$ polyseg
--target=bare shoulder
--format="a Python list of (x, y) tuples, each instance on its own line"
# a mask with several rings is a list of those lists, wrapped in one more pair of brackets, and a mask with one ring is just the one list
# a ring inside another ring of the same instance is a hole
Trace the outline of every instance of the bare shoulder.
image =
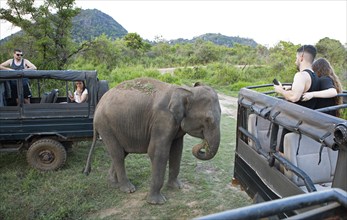
[(297, 72), (294, 77), (295, 78), (296, 78), (301, 81), (306, 81), (310, 79), (310, 74), (308, 72), (304, 71), (299, 71), (301, 72)]

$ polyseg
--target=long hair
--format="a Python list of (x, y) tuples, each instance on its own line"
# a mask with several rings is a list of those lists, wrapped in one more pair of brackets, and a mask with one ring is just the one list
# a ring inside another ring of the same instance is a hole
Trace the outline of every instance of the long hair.
[[(313, 62), (312, 68), (313, 70), (319, 77), (326, 76), (332, 79), (334, 86), (337, 91), (337, 93), (342, 93), (343, 90), (342, 87), (341, 83), (338, 77), (335, 73), (334, 70), (327, 59), (323, 58), (320, 58)], [(343, 104), (343, 100), (342, 97), (340, 97), (336, 96), (335, 98), (334, 96), (335, 103), (338, 105)]]
[(77, 88), (76, 83), (77, 82), (81, 82), (83, 86), (82, 89), (83, 87), (82, 92), (86, 89), (85, 82), (83, 81), (75, 81), (74, 86), (75, 92)]

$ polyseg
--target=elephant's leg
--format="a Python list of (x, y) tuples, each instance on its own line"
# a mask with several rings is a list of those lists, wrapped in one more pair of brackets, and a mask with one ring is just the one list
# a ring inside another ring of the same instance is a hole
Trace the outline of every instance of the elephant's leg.
[(113, 161), (112, 162), (112, 163), (108, 173), (108, 179), (111, 185), (111, 186), (116, 187), (118, 188), (119, 186), (118, 182), (117, 175)]
[(150, 189), (149, 193), (147, 197), (147, 202), (151, 204), (161, 204), (165, 203), (166, 199), (161, 193), (160, 191), (163, 185), (164, 181), (166, 167), (169, 156), (169, 150), (170, 144), (166, 144), (162, 142), (163, 143), (151, 143), (148, 150), (148, 154), (151, 160), (152, 168), (152, 177)]
[[(114, 162), (113, 161), (112, 159), (112, 163), (108, 173), (108, 179), (111, 185), (112, 186), (118, 188), (119, 186), (118, 178), (117, 177), (117, 173), (115, 168), (116, 166)], [(125, 158), (128, 154), (126, 151), (124, 156)]]
[(129, 180), (126, 174), (124, 161), (127, 154), (124, 150), (119, 144), (116, 138), (112, 134), (108, 135), (109, 134), (103, 134), (102, 137), (103, 141), (107, 147), (112, 160), (112, 164), (110, 169), (109, 172), (109, 179), (111, 183), (115, 186), (119, 187), (120, 190), (124, 192), (130, 193), (135, 192), (135, 187)]
[(182, 154), (183, 146), (183, 137), (173, 141), (170, 151), (169, 164), (169, 176), (167, 184), (168, 187), (175, 188), (182, 188), (182, 183), (177, 179), (180, 170), (180, 166)]

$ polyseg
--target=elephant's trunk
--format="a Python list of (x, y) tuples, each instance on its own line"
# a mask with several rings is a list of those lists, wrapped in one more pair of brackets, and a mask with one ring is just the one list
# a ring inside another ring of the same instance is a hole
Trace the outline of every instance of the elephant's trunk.
[(192, 150), (192, 154), (197, 158), (201, 160), (209, 160), (213, 158), (216, 154), (218, 150), (220, 142), (220, 135), (216, 135), (219, 137), (215, 137), (211, 139), (205, 138), (202, 143), (195, 145)]

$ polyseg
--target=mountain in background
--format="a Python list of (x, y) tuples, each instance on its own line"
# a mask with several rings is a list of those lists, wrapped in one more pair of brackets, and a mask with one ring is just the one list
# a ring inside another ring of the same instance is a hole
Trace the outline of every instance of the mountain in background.
[(194, 43), (197, 39), (201, 39), (205, 41), (209, 41), (215, 44), (229, 47), (233, 47), (235, 43), (251, 46), (251, 47), (255, 47), (258, 45), (253, 39), (237, 37), (231, 37), (220, 34), (211, 33), (207, 33), (207, 34), (202, 35), (192, 38), (194, 39), (189, 40), (180, 38), (181, 39), (171, 40), (169, 42), (170, 44), (183, 43)]
[[(78, 15), (74, 17), (72, 21), (72, 25), (73, 25), (71, 34), (75, 42), (89, 41), (104, 34), (110, 38), (113, 39), (121, 38), (128, 34), (127, 30), (110, 16), (96, 9), (86, 9), (81, 11)], [(172, 44), (183, 43), (192, 43), (199, 39), (212, 42), (218, 45), (224, 45), (222, 46), (232, 47), (236, 43), (249, 46), (256, 47), (257, 43), (252, 39), (237, 37), (231, 37), (220, 34), (208, 33), (203, 35), (195, 37), (190, 40), (181, 38), (173, 40), (169, 40), (168, 43)], [(17, 35), (22, 34), (22, 30), (18, 32), (1, 40), (0, 41), (0, 45), (6, 42), (13, 36)], [(154, 42), (148, 42), (154, 44)]]
[(96, 9), (88, 9), (86, 10), (82, 10), (78, 15), (73, 18), (72, 22), (73, 26), (72, 31), (72, 36), (75, 42), (81, 42), (85, 40), (90, 40), (103, 34), (107, 36), (112, 39), (121, 38), (128, 34), (128, 31), (124, 28), (116, 21), (110, 16)]
[[(112, 39), (121, 38), (128, 34), (128, 31), (110, 16), (96, 9), (87, 9), (82, 11), (72, 19), (72, 26), (71, 35), (74, 41), (79, 43), (86, 40), (87, 41), (91, 40), (103, 34), (107, 36)], [(0, 45), (8, 41), (11, 37), (16, 36), (23, 34), (23, 31), (19, 31), (1, 40), (0, 41)]]

